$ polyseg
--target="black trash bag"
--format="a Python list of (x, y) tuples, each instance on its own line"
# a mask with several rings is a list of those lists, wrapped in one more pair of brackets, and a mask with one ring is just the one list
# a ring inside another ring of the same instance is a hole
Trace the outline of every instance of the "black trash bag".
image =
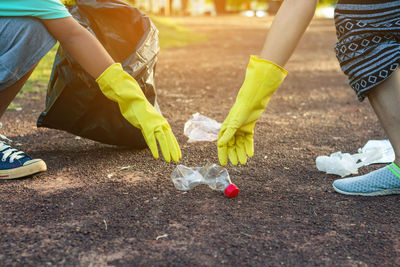
[[(117, 103), (110, 100), (104, 96), (94, 79), (85, 71), (60, 46), (57, 53), (47, 91), (46, 107), (39, 117), (36, 126), (63, 130), (79, 136), (107, 144), (137, 148), (143, 148), (147, 146), (140, 130), (131, 125), (121, 114)], [(103, 45), (116, 62), (120, 62), (125, 70), (136, 79), (148, 100), (158, 109), (154, 79), (155, 67), (159, 50), (158, 31), (149, 18), (139, 10), (119, 0), (77, 0), (77, 4), (69, 7), (69, 11), (76, 20), (93, 34)]]

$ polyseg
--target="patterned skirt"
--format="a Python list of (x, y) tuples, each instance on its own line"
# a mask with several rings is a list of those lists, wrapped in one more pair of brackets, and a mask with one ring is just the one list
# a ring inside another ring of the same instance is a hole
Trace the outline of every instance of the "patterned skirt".
[(335, 47), (335, 52), (340, 64), (342, 70), (348, 77), (350, 86), (354, 89), (360, 102), (367, 96), (366, 92), (381, 83), (387, 78), (399, 67), (400, 61), (400, 0), (390, 1), (380, 1), (372, 0), (368, 1), (356, 0), (339, 0), (335, 10), (335, 24), (338, 41)]

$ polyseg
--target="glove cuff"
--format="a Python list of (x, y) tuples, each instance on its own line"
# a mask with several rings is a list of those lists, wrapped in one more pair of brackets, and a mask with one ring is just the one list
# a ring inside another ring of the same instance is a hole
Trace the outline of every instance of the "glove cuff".
[(78, 4), (76, 2), (76, 0), (61, 0), (60, 2), (63, 4), (69, 6)]
[(243, 100), (249, 103), (259, 103), (259, 101), (264, 102), (265, 98), (269, 99), (275, 91), (280, 85), (286, 77), (288, 72), (280, 66), (272, 62), (267, 60), (261, 59), (257, 56), (251, 56), (249, 63), (247, 67), (245, 79), (243, 84), (238, 94), (238, 98)]
[(96, 80), (101, 90), (106, 97), (115, 102), (139, 100), (140, 99), (146, 99), (146, 98), (138, 83), (133, 77), (123, 70), (121, 63), (114, 63), (105, 70)]
[(123, 70), (122, 65), (119, 63), (114, 63), (107, 68), (96, 80), (101, 90), (106, 97), (113, 101), (117, 102), (121, 99), (114, 88), (119, 88), (118, 83), (122, 81), (122, 75), (124, 75), (125, 74)]
[(265, 59), (261, 59), (258, 55), (251, 55), (250, 58), (250, 62), (252, 61), (256, 62), (260, 64), (271, 65), (273, 66), (282, 72), (282, 73), (286, 78), (286, 76), (288, 73), (288, 71), (281, 66), (271, 61)]
[(122, 65), (119, 63), (114, 63), (108, 67), (96, 80), (96, 81), (101, 87), (101, 83), (104, 81), (110, 79), (107, 77), (114, 77), (116, 74), (121, 72), (122, 71), (123, 71)]

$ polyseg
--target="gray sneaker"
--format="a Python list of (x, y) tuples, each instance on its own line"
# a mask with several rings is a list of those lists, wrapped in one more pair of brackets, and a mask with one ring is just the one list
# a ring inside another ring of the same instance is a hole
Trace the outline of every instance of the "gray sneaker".
[(336, 192), (347, 195), (375, 196), (389, 195), (394, 194), (400, 194), (400, 168), (395, 164), (393, 163), (380, 169), (371, 172), (365, 175), (335, 180), (333, 183), (333, 187)]

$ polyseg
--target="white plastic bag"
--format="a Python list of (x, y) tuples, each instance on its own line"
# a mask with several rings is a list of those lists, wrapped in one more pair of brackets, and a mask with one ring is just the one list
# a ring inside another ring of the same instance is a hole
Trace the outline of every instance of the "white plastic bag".
[(358, 149), (358, 153), (362, 156), (360, 160), (365, 163), (365, 165), (375, 164), (380, 163), (389, 163), (393, 162), (395, 158), (395, 154), (389, 140), (385, 139), (386, 140), (369, 140), (363, 148)]
[(218, 134), (222, 124), (214, 120), (202, 115), (198, 113), (193, 114), (191, 119), (186, 122), (184, 128), (184, 134), (189, 138), (188, 142), (190, 143), (193, 142), (208, 141), (210, 142), (218, 140)]
[(394, 161), (395, 157), (394, 151), (389, 141), (390, 140), (369, 140), (364, 147), (358, 149), (358, 153), (351, 155), (348, 153), (337, 152), (333, 153), (329, 156), (318, 156), (316, 159), (316, 165), (319, 170), (325, 172), (329, 174), (333, 174), (340, 175), (342, 178), (351, 174), (357, 174), (360, 167), (372, 164), (383, 163), (390, 163)]
[(357, 174), (359, 166), (357, 163), (357, 157), (354, 157), (348, 153), (343, 153), (339, 151), (339, 152), (332, 153), (329, 157), (327, 156), (318, 156), (316, 159), (316, 163), (318, 170), (325, 172), (328, 174), (335, 174), (344, 177), (351, 174)]

